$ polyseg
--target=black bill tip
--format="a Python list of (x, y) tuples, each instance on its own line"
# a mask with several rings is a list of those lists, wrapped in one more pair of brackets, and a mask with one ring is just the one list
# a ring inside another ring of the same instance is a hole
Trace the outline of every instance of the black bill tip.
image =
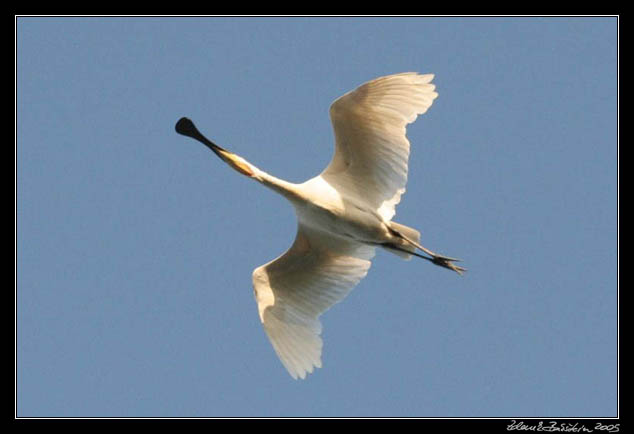
[(175, 128), (176, 132), (182, 135), (190, 137), (202, 143), (217, 154), (219, 157), (223, 158), (219, 153), (219, 151), (225, 151), (225, 150), (208, 139), (198, 130), (194, 124), (188, 117), (183, 117), (176, 122)]
[(176, 122), (175, 128), (176, 132), (183, 135), (191, 137), (199, 137), (200, 134), (193, 122), (187, 117), (183, 117)]

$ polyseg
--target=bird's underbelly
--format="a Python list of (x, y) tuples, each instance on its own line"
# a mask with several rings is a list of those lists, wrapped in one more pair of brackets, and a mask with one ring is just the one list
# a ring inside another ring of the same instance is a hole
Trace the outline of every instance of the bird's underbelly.
[(388, 241), (391, 235), (386, 226), (377, 214), (350, 203), (344, 203), (340, 206), (322, 206), (312, 203), (305, 203), (300, 206), (296, 206), (296, 210), (299, 221), (303, 224), (317, 230), (321, 231), (346, 239), (353, 239), (360, 242), (371, 244), (382, 243)]

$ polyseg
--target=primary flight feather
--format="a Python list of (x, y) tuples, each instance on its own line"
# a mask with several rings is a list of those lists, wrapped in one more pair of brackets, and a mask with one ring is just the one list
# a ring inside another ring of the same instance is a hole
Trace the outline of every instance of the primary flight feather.
[(420, 232), (392, 221), (396, 207), (405, 191), (410, 144), (406, 136), (406, 125), (413, 122), (419, 114), (425, 113), (438, 95), (432, 82), (433, 74), (421, 74), (409, 72), (381, 77), (366, 83), (337, 99), (329, 109), (335, 137), (335, 153), (328, 167), (319, 175), (301, 184), (291, 183), (274, 177), (259, 169), (241, 157), (222, 148), (203, 136), (189, 119), (181, 118), (176, 125), (177, 132), (202, 142), (234, 169), (286, 197), (294, 207), (298, 220), (297, 234), (293, 245), (281, 256), (255, 269), (253, 273), (253, 285), (260, 319), (276, 353), (292, 377), (302, 379), (316, 367), (321, 367), (322, 338), (319, 316), (334, 304), (341, 301), (366, 275), (377, 247), (381, 247), (407, 260), (413, 255), (462, 274), (465, 269), (453, 263), (459, 260), (434, 253), (420, 244)]

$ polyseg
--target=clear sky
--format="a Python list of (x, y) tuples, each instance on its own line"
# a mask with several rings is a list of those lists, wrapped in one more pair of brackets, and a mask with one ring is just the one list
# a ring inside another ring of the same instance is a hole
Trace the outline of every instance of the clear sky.
[[(617, 415), (617, 18), (25, 18), (17, 18), (17, 365), (17, 416), (382, 416), (609, 417)], [(405, 261), (379, 250), (368, 275), (347, 298), (323, 315), (323, 366), (303, 381), (292, 379), (278, 360), (260, 324), (251, 281), (251, 270), (285, 252), (294, 238), (297, 222), (291, 206), (281, 197), (229, 169), (205, 147), (174, 132), (175, 121), (188, 115), (210, 139), (279, 177), (298, 183), (318, 174), (331, 159), (334, 144), (327, 108), (336, 97), (375, 77), (405, 71), (434, 73), (439, 96), (429, 110), (407, 129), (411, 145), (409, 182), (395, 220), (421, 230), (423, 246), (462, 259), (468, 271), (463, 277), (422, 260)]]

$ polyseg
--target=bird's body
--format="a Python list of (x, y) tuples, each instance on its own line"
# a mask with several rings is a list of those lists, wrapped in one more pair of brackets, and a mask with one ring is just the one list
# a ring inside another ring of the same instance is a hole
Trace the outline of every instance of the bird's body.
[[(177, 132), (194, 138), (206, 145), (233, 168), (287, 198), (294, 207), (299, 222), (294, 244), (281, 256), (255, 269), (253, 275), (254, 291), (260, 318), (275, 350), (283, 364), (294, 378), (303, 378), (321, 364), (321, 324), (318, 318), (324, 311), (342, 299), (366, 275), (378, 246), (407, 259), (414, 255), (459, 273), (465, 270), (453, 263), (456, 259), (436, 254), (419, 244), (419, 231), (392, 221), (396, 207), (405, 189), (410, 144), (405, 135), (405, 126), (427, 110), (437, 96), (431, 74), (404, 73), (378, 78), (367, 83), (337, 99), (331, 106), (330, 113), (336, 140), (335, 154), (329, 166), (319, 175), (301, 184), (290, 183), (268, 174), (235, 154), (227, 151), (205, 138), (187, 118), (182, 118), (176, 125)], [(417, 248), (430, 257), (416, 253)]]
[(368, 244), (378, 244), (388, 241), (389, 233), (384, 221), (378, 213), (361, 202), (341, 194), (320, 176), (299, 185), (301, 194), (292, 202), (295, 208), (298, 220), (315, 230), (320, 231), (343, 238), (349, 239)]

